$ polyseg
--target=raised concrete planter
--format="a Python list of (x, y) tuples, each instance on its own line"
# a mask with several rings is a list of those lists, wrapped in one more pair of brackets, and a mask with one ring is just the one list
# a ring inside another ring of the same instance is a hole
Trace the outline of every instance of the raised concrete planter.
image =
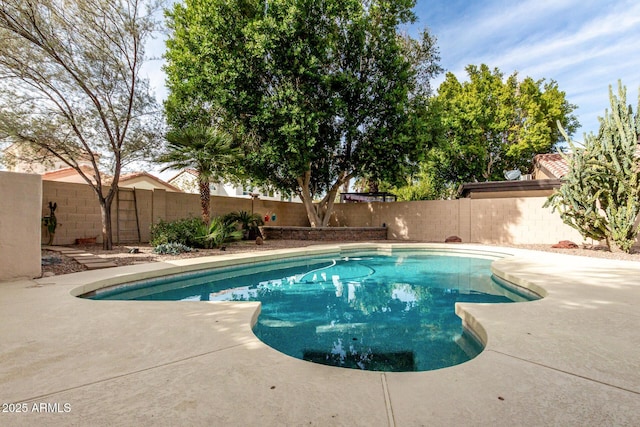
[(308, 240), (331, 241), (356, 241), (383, 240), (387, 239), (387, 227), (320, 227), (316, 228), (308, 227), (287, 227), (265, 226), (261, 228), (262, 234), (266, 240)]
[(97, 237), (91, 237), (89, 238), (79, 238), (75, 239), (75, 243), (76, 245), (89, 244), (95, 244), (97, 239)]

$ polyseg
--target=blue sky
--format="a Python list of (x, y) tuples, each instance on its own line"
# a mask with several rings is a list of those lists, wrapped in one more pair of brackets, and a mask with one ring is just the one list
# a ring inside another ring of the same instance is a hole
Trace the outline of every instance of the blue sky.
[[(415, 11), (420, 21), (406, 30), (411, 34), (417, 34), (418, 29), (426, 27), (436, 36), (441, 58), (441, 65), (462, 80), (466, 80), (465, 67), (470, 64), (478, 65), (485, 63), (491, 68), (499, 68), (506, 77), (517, 70), (520, 76), (557, 81), (560, 89), (565, 91), (569, 102), (578, 106), (575, 113), (583, 127), (573, 137), (581, 142), (584, 132), (598, 132), (598, 119), (609, 105), (608, 85), (616, 87), (619, 78), (627, 88), (627, 102), (636, 107), (640, 77), (640, 0), (477, 0), (418, 0)], [(144, 66), (159, 99), (165, 98), (164, 76), (160, 70), (160, 61), (152, 61)], [(160, 56), (164, 49), (164, 41), (160, 37), (148, 45), (147, 51), (150, 56)], [(444, 78), (444, 74), (433, 83), (436, 88)]]
[[(569, 102), (578, 106), (575, 113), (583, 127), (573, 137), (582, 142), (584, 132), (597, 132), (599, 124), (597, 119), (609, 105), (608, 87), (613, 84), (615, 91), (619, 78), (627, 88), (627, 101), (636, 109), (640, 82), (640, 0), (526, 0), (518, 1), (496, 0), (418, 0), (415, 11), (420, 20), (409, 32), (426, 27), (436, 36), (441, 56), (441, 65), (462, 80), (466, 80), (465, 67), (470, 64), (478, 65), (484, 63), (491, 68), (497, 67), (507, 76), (517, 70), (521, 78), (528, 76), (537, 79), (555, 80), (566, 95)], [(435, 88), (442, 81), (442, 77), (436, 81)]]

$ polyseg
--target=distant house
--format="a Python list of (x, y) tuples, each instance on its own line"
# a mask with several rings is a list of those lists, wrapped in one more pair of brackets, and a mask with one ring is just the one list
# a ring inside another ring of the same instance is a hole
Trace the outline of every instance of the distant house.
[(562, 181), (558, 179), (538, 179), (534, 180), (493, 181), (487, 182), (466, 183), (461, 186), (459, 192), (459, 196), (463, 198), (481, 199), (494, 198), (533, 197), (545, 197), (551, 195), (554, 189), (558, 188), (562, 185)]
[[(146, 172), (134, 172), (121, 175), (118, 184), (118, 188), (134, 188), (146, 190), (164, 190), (170, 192), (182, 192), (180, 189)], [(73, 168), (68, 167), (62, 169), (46, 172), (42, 174), (42, 180), (47, 181), (65, 182), (86, 184), (86, 182), (80, 174)], [(80, 166), (86, 176), (93, 177), (94, 172), (93, 168), (86, 166)], [(103, 177), (105, 185), (110, 185), (111, 181), (111, 176)]]
[[(21, 173), (30, 173), (43, 175), (48, 172), (56, 171), (60, 171), (72, 168), (61, 160), (44, 150), (37, 150), (17, 144), (12, 144), (3, 150), (3, 155), (2, 162), (9, 171)], [(93, 170), (92, 164), (90, 156), (84, 156), (77, 160), (78, 165), (85, 171)], [(61, 174), (61, 176), (69, 176), (66, 172)], [(99, 156), (97, 154), (94, 159), (99, 160)]]
[[(52, 181), (87, 184), (82, 176), (73, 168), (69, 167), (58, 169), (40, 173), (43, 181)], [(80, 165), (80, 168), (86, 176), (90, 177), (95, 184), (94, 174), (96, 174), (92, 166)], [(29, 171), (33, 174), (37, 172)]]
[(562, 179), (569, 171), (569, 166), (563, 155), (556, 153), (551, 154), (539, 154), (534, 157), (533, 164), (533, 171), (532, 175), (534, 180), (551, 179)]
[[(278, 192), (261, 189), (254, 187), (247, 187), (237, 184), (232, 183), (212, 182), (210, 186), (211, 195), (216, 196), (236, 197), (243, 198), (249, 198), (253, 195), (258, 195), (262, 200), (289, 201), (299, 202), (299, 198), (290, 198), (284, 197)], [(198, 173), (195, 169), (184, 169), (167, 182), (185, 192), (199, 194)]]
[(199, 192), (198, 177), (198, 173), (193, 169), (184, 169), (174, 176), (167, 181), (169, 184), (174, 186), (184, 192), (198, 194)]
[[(42, 175), (42, 181), (51, 181), (86, 184), (85, 180), (76, 170), (60, 160), (45, 153), (32, 153), (26, 156), (18, 145), (14, 144), (3, 151), (4, 162), (10, 172), (30, 173)], [(160, 189), (172, 192), (181, 192), (180, 189), (148, 173), (144, 172), (123, 173), (119, 178), (119, 188), (134, 188), (150, 190)], [(95, 183), (95, 171), (89, 158), (83, 158), (78, 163), (83, 173)], [(103, 184), (109, 185), (112, 177), (108, 175), (102, 174)]]
[(154, 190), (159, 189), (171, 192), (182, 192), (182, 190), (155, 176), (143, 171), (144, 172), (134, 172), (121, 175), (119, 181), (118, 186), (121, 188), (133, 188), (145, 190)]
[[(534, 156), (533, 165), (533, 172), (529, 175), (523, 175), (520, 180), (493, 182), (469, 183), (463, 184), (460, 189), (459, 193), (461, 197), (480, 198), (523, 197), (532, 197), (547, 196), (553, 193), (554, 188), (559, 188), (562, 184), (562, 180), (569, 171), (569, 165), (565, 158), (559, 153), (547, 153)], [(635, 156), (640, 159), (640, 144), (636, 149)]]
[[(539, 154), (534, 157), (533, 166), (533, 179), (539, 180), (550, 179), (562, 179), (569, 171), (569, 165), (566, 160), (561, 154), (555, 153), (551, 154)], [(636, 147), (635, 154), (636, 158), (640, 159), (640, 144)]]
[(561, 178), (568, 173), (568, 166), (566, 161), (561, 155), (557, 154), (539, 154), (534, 157), (533, 164), (533, 173), (522, 175), (518, 179), (503, 181), (494, 181), (486, 182), (466, 183), (461, 186), (459, 192), (459, 197), (476, 199), (495, 198), (526, 197), (545, 197), (551, 195), (555, 189), (560, 187), (562, 184)]

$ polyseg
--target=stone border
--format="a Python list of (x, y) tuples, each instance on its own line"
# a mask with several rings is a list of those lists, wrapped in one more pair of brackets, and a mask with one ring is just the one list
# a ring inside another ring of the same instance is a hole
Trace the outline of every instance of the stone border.
[(260, 228), (263, 237), (267, 240), (306, 240), (329, 241), (358, 241), (381, 240), (387, 240), (387, 227), (306, 227), (264, 226)]

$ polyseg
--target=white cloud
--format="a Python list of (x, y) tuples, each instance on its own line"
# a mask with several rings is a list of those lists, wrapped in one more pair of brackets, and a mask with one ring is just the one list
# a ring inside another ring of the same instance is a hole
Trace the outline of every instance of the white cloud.
[[(549, 2), (529, 1), (508, 7), (502, 2), (489, 2), (475, 14), (452, 18), (450, 23), (441, 23), (442, 30), (437, 33), (444, 65), (460, 79), (466, 79), (465, 66), (471, 64), (486, 63), (490, 68), (497, 67), (507, 75), (517, 70), (522, 77), (554, 79), (566, 93), (569, 101), (579, 106), (577, 113), (585, 131), (597, 131), (598, 123), (597, 119), (608, 105), (608, 85), (616, 85), (619, 78), (630, 89), (636, 90), (640, 82), (640, 3), (633, 1), (617, 2), (613, 5), (602, 2), (579, 2), (569, 0)], [(636, 99), (628, 96), (628, 100), (635, 106)]]

